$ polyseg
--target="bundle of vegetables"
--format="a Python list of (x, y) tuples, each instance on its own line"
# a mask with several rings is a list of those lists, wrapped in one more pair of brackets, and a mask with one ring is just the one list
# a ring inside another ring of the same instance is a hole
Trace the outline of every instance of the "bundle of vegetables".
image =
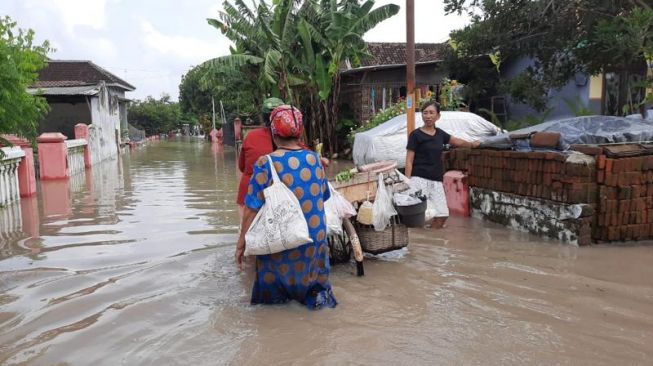
[(351, 180), (356, 174), (356, 170), (354, 169), (350, 169), (352, 170), (344, 170), (336, 174), (335, 178), (336, 182), (340, 183), (345, 182)]

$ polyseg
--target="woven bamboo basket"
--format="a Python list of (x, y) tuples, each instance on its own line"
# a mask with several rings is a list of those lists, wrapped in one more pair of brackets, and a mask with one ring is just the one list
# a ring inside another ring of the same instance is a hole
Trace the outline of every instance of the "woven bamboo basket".
[(400, 222), (396, 215), (391, 218), (391, 224), (382, 231), (376, 231), (372, 225), (364, 225), (357, 222), (354, 224), (360, 241), (361, 246), (364, 252), (374, 254), (378, 254), (403, 248), (408, 245), (408, 228)]

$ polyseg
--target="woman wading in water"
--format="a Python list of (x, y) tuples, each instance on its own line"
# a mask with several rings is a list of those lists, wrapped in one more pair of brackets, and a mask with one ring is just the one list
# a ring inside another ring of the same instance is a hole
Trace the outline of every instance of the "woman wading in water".
[(424, 124), (421, 128), (414, 130), (408, 138), (406, 158), (405, 174), (410, 180), (411, 187), (421, 190), (427, 197), (427, 204), (426, 219), (431, 220), (431, 228), (437, 229), (443, 227), (449, 215), (444, 189), (442, 183), (443, 174), (442, 155), (445, 145), (449, 144), (455, 147), (475, 148), (481, 145), (479, 141), (469, 142), (455, 137), (436, 127), (436, 123), (440, 117), (440, 105), (434, 101), (428, 101), (422, 105), (421, 111)]
[[(274, 109), (270, 115), (272, 136), (277, 149), (270, 154), (275, 169), (281, 180), (296, 196), (302, 209), (313, 243), (308, 243), (293, 249), (269, 255), (256, 255), (256, 275), (251, 298), (251, 304), (277, 304), (295, 300), (303, 304), (310, 309), (318, 309), (324, 307), (335, 307), (337, 303), (328, 280), (330, 268), (324, 209), (324, 203), (330, 196), (325, 173), (317, 153), (307, 150), (300, 144), (299, 139), (302, 132), (302, 114), (295, 108), (285, 104)], [(258, 211), (265, 202), (263, 190), (271, 184), (272, 180), (270, 165), (266, 156), (262, 156), (255, 164), (244, 201), (243, 225), (237, 245), (235, 259), (239, 267), (242, 267), (245, 245), (245, 235)]]

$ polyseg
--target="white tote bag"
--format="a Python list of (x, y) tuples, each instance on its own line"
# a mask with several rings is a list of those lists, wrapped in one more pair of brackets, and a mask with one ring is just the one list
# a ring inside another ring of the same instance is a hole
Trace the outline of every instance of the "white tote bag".
[(339, 218), (349, 218), (357, 215), (357, 211), (353, 206), (343, 195), (333, 188), (333, 187), (329, 181), (328, 185), (331, 193), (330, 199), (326, 202), (332, 201), (337, 211)]
[(392, 203), (392, 193), (390, 188), (386, 186), (384, 182), (383, 173), (378, 173), (378, 180), (376, 197), (373, 206), (373, 224), (376, 231), (383, 231), (390, 223), (391, 217), (398, 214), (397, 213)]
[(308, 226), (297, 198), (285, 184), (280, 180), (270, 157), (267, 156), (273, 180), (272, 185), (264, 189), (265, 202), (255, 217), (245, 236), (246, 247), (244, 255), (267, 255), (298, 247), (304, 244), (313, 242), (309, 235)]

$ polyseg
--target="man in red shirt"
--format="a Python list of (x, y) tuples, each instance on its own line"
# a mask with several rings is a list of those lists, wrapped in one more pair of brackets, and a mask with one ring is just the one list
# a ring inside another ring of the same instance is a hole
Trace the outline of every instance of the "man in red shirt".
[(253, 167), (259, 157), (270, 153), (274, 151), (271, 132), (269, 127), (270, 125), (270, 114), (273, 109), (285, 103), (280, 98), (268, 98), (263, 102), (262, 111), (265, 126), (248, 132), (243, 141), (239, 155), (238, 164), (239, 169), (242, 173), (239, 185), (237, 200), (240, 216), (242, 217), (244, 198), (247, 192), (247, 188), (253, 171)]

